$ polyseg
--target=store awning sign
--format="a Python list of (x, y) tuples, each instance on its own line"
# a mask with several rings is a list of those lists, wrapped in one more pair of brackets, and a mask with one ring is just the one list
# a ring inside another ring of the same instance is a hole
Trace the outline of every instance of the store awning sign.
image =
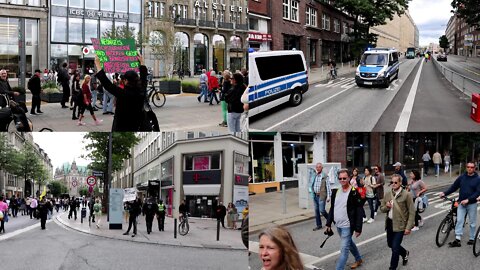
[(96, 54), (99, 58), (106, 73), (124, 73), (127, 71), (132, 70), (139, 71), (139, 62), (137, 56), (137, 52), (135, 43), (135, 39), (100, 39), (92, 38), (92, 43)]

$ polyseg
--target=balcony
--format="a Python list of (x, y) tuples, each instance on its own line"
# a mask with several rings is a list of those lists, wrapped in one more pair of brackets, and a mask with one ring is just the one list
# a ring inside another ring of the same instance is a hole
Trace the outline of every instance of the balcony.
[(184, 18), (180, 18), (175, 21), (176, 26), (177, 25), (183, 25), (192, 26), (196, 26), (196, 22), (195, 19), (188, 19)]
[(233, 29), (233, 23), (222, 22), (218, 22), (218, 28), (227, 29)]
[(198, 22), (198, 26), (200, 27), (204, 27), (215, 28), (215, 22), (213, 21), (209, 21), (199, 20)]

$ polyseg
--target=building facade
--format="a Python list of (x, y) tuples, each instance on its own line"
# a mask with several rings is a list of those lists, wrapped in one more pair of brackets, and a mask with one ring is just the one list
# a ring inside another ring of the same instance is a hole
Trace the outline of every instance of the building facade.
[(185, 0), (153, 0), (145, 2), (145, 25), (144, 34), (150, 38), (150, 42), (157, 42), (161, 44), (171, 36), (175, 39), (173, 55), (158, 55), (147, 46), (145, 53), (147, 66), (153, 67), (153, 76), (165, 76), (181, 71), (189, 75), (200, 74), (202, 69), (208, 69), (213, 68), (216, 72), (229, 69), (234, 71), (246, 66), (248, 25), (247, 16), (248, 12), (247, 0), (199, 0), (195, 1)]
[(249, 0), (248, 4), (249, 10), (248, 18), (249, 22), (249, 26), (248, 41), (249, 47), (255, 51), (267, 51), (271, 50), (271, 46), (272, 36), (270, 32), (270, 27), (271, 20), (270, 13), (270, 0)]
[[(50, 0), (50, 12), (48, 18), (49, 22), (49, 46), (48, 50), (49, 54), (49, 66), (55, 69), (65, 62), (69, 63), (69, 68), (73, 70), (81, 70), (86, 73), (86, 68), (94, 68), (94, 53), (91, 38), (101, 38), (105, 32), (121, 26), (127, 26), (134, 29), (134, 35), (142, 32), (143, 0)], [(89, 48), (88, 53), (84, 53), (84, 47)]]
[(70, 196), (76, 196), (76, 197), (80, 196), (79, 191), (83, 188), (88, 187), (86, 180), (89, 175), (89, 171), (86, 166), (78, 166), (74, 160), (72, 163), (65, 163), (60, 167), (56, 169), (54, 177), (55, 181), (61, 181), (68, 188), (68, 192)]
[(447, 52), (451, 54), (457, 54), (458, 50), (457, 49), (457, 35), (456, 31), (457, 17), (458, 16), (455, 15), (451, 16), (447, 24), (445, 34), (448, 40), (450, 45), (448, 50)]
[(20, 85), (25, 88), (25, 78), (30, 78), (35, 69), (48, 67), (47, 49), (48, 39), (48, 0), (2, 0), (0, 3), (0, 27), (3, 29), (0, 33), (0, 67), (7, 70), (12, 86)]
[(419, 44), (419, 34), (418, 29), (413, 19), (407, 10), (402, 16), (394, 15), (393, 20), (387, 20), (386, 24), (373, 27), (370, 30), (371, 33), (378, 35), (377, 43), (377, 47), (383, 47), (396, 48), (400, 52), (405, 53), (408, 47), (413, 47), (418, 48)]

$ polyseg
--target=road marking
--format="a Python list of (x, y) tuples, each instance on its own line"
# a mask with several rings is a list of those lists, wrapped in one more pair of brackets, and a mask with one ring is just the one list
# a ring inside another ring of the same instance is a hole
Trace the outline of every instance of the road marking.
[[(0, 241), (2, 241), (16, 236), (31, 230), (37, 228), (37, 229), (39, 228), (39, 224), (37, 223), (21, 229), (20, 229), (10, 233), (4, 234), (0, 236)], [(53, 221), (53, 216), (52, 219), (46, 221), (46, 223), (49, 223)]]
[(264, 130), (265, 131), (269, 131), (285, 123), (314, 108), (328, 101), (345, 92), (351, 89), (352, 88), (349, 88), (341, 91), (313, 105), (303, 110), (298, 113), (293, 115), (282, 121)]
[(412, 111), (417, 91), (421, 73), (424, 61), (421, 61), (421, 63), (408, 96), (406, 101), (399, 119), (395, 128), (395, 132), (406, 132), (408, 128), (408, 126)]

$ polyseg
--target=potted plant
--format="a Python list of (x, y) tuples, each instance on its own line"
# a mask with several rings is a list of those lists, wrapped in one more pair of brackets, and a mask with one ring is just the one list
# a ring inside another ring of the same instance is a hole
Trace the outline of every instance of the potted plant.
[(42, 86), (41, 100), (50, 103), (57, 103), (61, 102), (63, 97), (63, 93), (59, 90), (57, 85), (54, 81), (45, 82)]
[(159, 83), (159, 91), (165, 94), (180, 94), (181, 90), (181, 81), (175, 79), (163, 78)]
[(181, 85), (182, 87), (182, 92), (185, 93), (194, 93), (198, 94), (201, 92), (199, 86), (199, 82), (197, 81), (182, 81)]

